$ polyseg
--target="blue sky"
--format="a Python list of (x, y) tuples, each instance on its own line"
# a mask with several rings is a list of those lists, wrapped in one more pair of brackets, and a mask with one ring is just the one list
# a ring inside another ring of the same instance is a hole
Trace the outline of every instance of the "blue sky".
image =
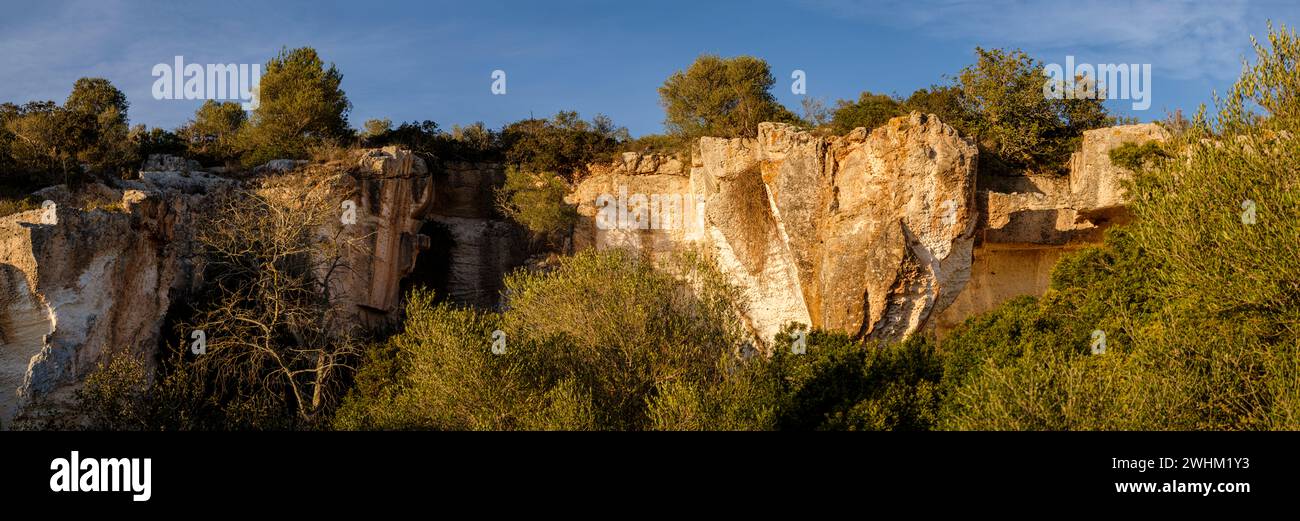
[[(152, 99), (152, 66), (182, 54), (188, 63), (263, 63), (283, 46), (313, 46), (344, 72), (343, 86), (354, 106), (350, 119), (355, 127), (370, 118), (387, 117), (395, 121), (433, 119), (444, 127), (481, 120), (494, 128), (518, 119), (572, 108), (587, 116), (603, 112), (636, 135), (662, 131), (663, 116), (656, 89), (667, 76), (706, 52), (729, 56), (747, 54), (765, 58), (773, 68), (778, 99), (796, 111), (801, 97), (790, 94), (790, 72), (799, 68), (807, 73), (808, 96), (854, 99), (861, 90), (903, 94), (940, 81), (973, 60), (973, 47), (1020, 47), (1046, 62), (1062, 63), (1068, 53), (1081, 63), (1150, 63), (1153, 67), (1152, 105), (1148, 111), (1132, 112), (1127, 101), (1108, 101), (1112, 111), (1152, 121), (1177, 108), (1191, 110), (1231, 84), (1250, 48), (1249, 35), (1263, 35), (1268, 19), (1289, 25), (1300, 22), (1300, 1), (1028, 1), (1001, 0), (889, 1), (821, 0), (730, 2), (623, 1), (613, 2), (505, 2), (482, 0), (447, 2), (272, 1), (162, 2), (101, 0), (36, 2), (0, 0), (0, 101), (63, 100), (77, 77), (105, 76), (129, 96), (132, 122), (172, 128), (185, 122), (201, 102)], [(507, 72), (507, 95), (491, 95), (491, 73), (498, 68)]]

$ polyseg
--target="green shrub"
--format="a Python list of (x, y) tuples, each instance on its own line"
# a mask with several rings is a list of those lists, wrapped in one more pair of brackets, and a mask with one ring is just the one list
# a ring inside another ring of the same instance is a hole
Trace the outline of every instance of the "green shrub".
[(977, 62), (961, 70), (957, 76), (955, 86), (960, 89), (961, 112), (967, 115), (966, 129), (981, 147), (981, 168), (1062, 171), (1069, 154), (1074, 150), (1083, 131), (1112, 124), (1115, 120), (1108, 115), (1101, 99), (1051, 99), (1044, 95), (1043, 64), (1020, 50), (985, 49), (976, 47)]
[(96, 129), (97, 122), (94, 116), (64, 108), (51, 101), (28, 103), (8, 113), (4, 118), (6, 133), (12, 138), (8, 140), (9, 153), (13, 163), (14, 175), (6, 180), (9, 185), (37, 188), (59, 183), (72, 184), (80, 182), (85, 174), (78, 159), (80, 153), (93, 147), (97, 140)]
[(506, 216), (524, 226), (536, 236), (557, 245), (568, 235), (577, 219), (577, 211), (575, 206), (564, 202), (570, 187), (557, 175), (548, 173), (534, 173), (521, 170), (515, 167), (507, 167), (505, 184), (498, 188), (495, 195), (497, 208)]
[(960, 88), (950, 85), (944, 86), (936, 85), (926, 89), (919, 89), (913, 92), (903, 103), (903, 112), (911, 112), (915, 111), (925, 114), (934, 114), (944, 123), (959, 131), (962, 135), (971, 136), (969, 121), (971, 115), (966, 113), (962, 105), (962, 92)]
[[(1300, 429), (1300, 240), (1300, 155), (1300, 112), (1294, 107), (1294, 65), (1300, 57), (1300, 45), (1292, 32), (1270, 30), (1270, 49), (1257, 45), (1257, 58), (1219, 105), (1214, 126), (1203, 113), (1158, 152), (1154, 147), (1128, 147), (1117, 156), (1139, 172), (1129, 190), (1135, 222), (1108, 235), (1105, 244), (1065, 258), (1053, 273), (1052, 289), (1040, 299), (1016, 301), (966, 323), (940, 346), (948, 358), (945, 380), (949, 399), (941, 425), (953, 429)], [(1089, 354), (1089, 331), (1095, 328), (1106, 332), (1106, 353)]]
[(502, 159), (501, 135), (488, 129), (481, 122), (463, 127), (454, 126), (451, 133), (442, 131), (436, 122), (429, 120), (418, 122), (405, 122), (395, 128), (364, 136), (361, 143), (367, 147), (379, 147), (395, 145), (405, 148), (420, 156), (436, 170), (438, 161), (449, 160), (472, 161), (498, 161)]
[(883, 125), (890, 119), (904, 114), (901, 102), (887, 95), (862, 92), (858, 100), (854, 102), (839, 100), (836, 108), (832, 115), (831, 126), (836, 133), (845, 134), (858, 127), (864, 127), (869, 131)]
[(507, 125), (502, 131), (501, 136), (506, 162), (519, 169), (536, 172), (555, 172), (569, 180), (576, 180), (589, 163), (605, 160), (624, 143), (629, 140), (627, 129), (616, 126), (607, 116), (597, 115), (589, 122), (582, 120), (577, 112), (561, 111), (551, 119), (527, 119)]
[(1109, 157), (1112, 163), (1133, 171), (1139, 171), (1150, 162), (1169, 157), (1162, 144), (1153, 140), (1140, 145), (1132, 142), (1124, 143), (1109, 152)]
[(77, 80), (64, 106), (67, 110), (83, 115), (90, 122), (92, 136), (88, 144), (78, 151), (77, 158), (79, 162), (90, 166), (90, 170), (110, 175), (123, 175), (137, 166), (140, 159), (129, 138), (128, 112), (129, 106), (125, 95), (107, 80), (102, 78), (82, 78)]
[[(552, 272), (516, 272), (506, 280), (508, 302), (499, 314), (433, 304), (432, 295), (418, 290), (410, 295), (404, 331), (371, 353), (336, 420), (336, 427), (356, 429), (593, 429), (638, 430), (656, 427), (652, 405), (660, 394), (684, 384), (707, 390), (723, 381), (725, 368), (742, 334), (735, 316), (735, 290), (722, 282), (721, 275), (696, 258), (684, 257), (665, 273), (626, 252), (585, 252), (563, 260)], [(504, 354), (492, 354), (495, 329), (504, 333)]]
[(939, 387), (943, 366), (930, 341), (920, 336), (896, 345), (880, 345), (858, 342), (844, 334), (819, 331), (805, 332), (805, 353), (795, 354), (791, 349), (802, 326), (790, 325), (778, 336), (769, 356), (757, 356), (727, 365), (727, 376), (720, 384), (707, 387), (679, 383), (655, 398), (652, 408), (656, 428), (674, 430), (926, 430), (935, 425), (942, 398)]
[(636, 152), (646, 154), (657, 154), (674, 155), (688, 160), (691, 152), (691, 142), (675, 135), (667, 134), (647, 134), (631, 140), (624, 142), (616, 152)]
[(698, 57), (688, 69), (673, 73), (659, 89), (661, 103), (667, 112), (665, 124), (670, 133), (690, 139), (704, 136), (723, 137), (752, 137), (757, 135), (757, 125), (762, 122), (797, 122), (798, 118), (776, 100), (770, 91), (775, 81), (765, 60), (749, 56), (727, 58), (706, 54)]
[(142, 161), (154, 154), (162, 154), (180, 156), (186, 155), (188, 151), (185, 141), (177, 134), (161, 128), (149, 128), (142, 124), (134, 126), (129, 135), (129, 140), (135, 151), (135, 155)]
[(239, 142), (240, 134), (247, 121), (247, 116), (241, 105), (236, 102), (218, 102), (208, 99), (196, 112), (192, 120), (177, 131), (178, 136), (186, 144), (189, 156), (203, 162), (224, 164), (238, 160), (244, 146)]

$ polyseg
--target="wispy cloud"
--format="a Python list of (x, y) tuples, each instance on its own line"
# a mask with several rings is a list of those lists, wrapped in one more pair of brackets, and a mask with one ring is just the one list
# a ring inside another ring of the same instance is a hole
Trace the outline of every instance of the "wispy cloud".
[(954, 0), (934, 2), (847, 0), (805, 0), (805, 4), (821, 8), (839, 16), (879, 25), (904, 26), (935, 38), (965, 40), (984, 46), (1013, 46), (1036, 50), (1045, 61), (1058, 61), (1066, 54), (1093, 57), (1099, 61), (1151, 63), (1164, 74), (1182, 79), (1234, 77), (1240, 70), (1240, 60), (1249, 49), (1249, 34), (1264, 32), (1259, 7), (1283, 7), (1294, 13), (1296, 4), (1253, 4), (1244, 0), (1146, 2), (1130, 0), (1084, 0), (1028, 3), (1022, 0)]

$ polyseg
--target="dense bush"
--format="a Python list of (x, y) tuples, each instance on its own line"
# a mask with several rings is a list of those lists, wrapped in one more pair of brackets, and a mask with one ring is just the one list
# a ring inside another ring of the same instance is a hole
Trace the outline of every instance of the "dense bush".
[(1084, 130), (1111, 125), (1116, 120), (1108, 115), (1100, 99), (1052, 99), (1044, 95), (1043, 65), (1022, 51), (976, 48), (977, 62), (961, 70), (955, 79), (955, 85), (961, 92), (957, 97), (964, 120), (961, 124), (981, 147), (981, 168), (1004, 169), (1031, 169), (1043, 171), (1061, 171), (1070, 153), (1077, 148), (1078, 140)]
[(77, 155), (93, 146), (97, 139), (95, 132), (96, 120), (90, 115), (61, 107), (50, 101), (28, 103), (13, 110), (7, 110), (4, 118), (5, 130), (9, 134), (8, 149), (14, 170), (12, 177), (5, 181), (12, 186), (39, 187), (60, 183), (75, 183), (81, 180), (84, 173)]
[(1021, 51), (976, 48), (977, 62), (962, 69), (948, 85), (938, 85), (915, 91), (906, 99), (863, 91), (857, 101), (839, 100), (831, 117), (830, 130), (842, 135), (858, 127), (873, 129), (882, 125), (891, 118), (915, 111), (935, 115), (965, 136), (975, 139), (981, 149), (981, 173), (1004, 174), (1028, 170), (1051, 173), (1063, 172), (1069, 154), (1076, 149), (1083, 131), (1111, 125), (1119, 120), (1108, 115), (1101, 99), (1049, 99), (1042, 94), (1045, 80), (1040, 62)]
[[(414, 292), (408, 305), (405, 331), (372, 351), (335, 423), (342, 428), (427, 429), (646, 429), (654, 426), (653, 398), (669, 386), (687, 384), (709, 389), (723, 380), (728, 361), (735, 359), (742, 332), (735, 314), (735, 290), (722, 282), (722, 276), (694, 257), (684, 256), (667, 273), (626, 252), (586, 252), (564, 259), (552, 272), (516, 272), (506, 280), (507, 304), (499, 314), (434, 305), (430, 293)], [(503, 338), (503, 354), (492, 354), (493, 342)]]
[(776, 101), (770, 90), (775, 81), (765, 60), (748, 56), (727, 58), (706, 54), (699, 57), (687, 70), (673, 73), (658, 90), (666, 114), (665, 125), (670, 133), (688, 138), (705, 136), (722, 137), (751, 137), (757, 135), (757, 125), (762, 122), (797, 122), (797, 117)]
[(904, 114), (902, 104), (897, 100), (887, 95), (862, 92), (857, 101), (839, 100), (831, 118), (832, 129), (839, 134), (845, 134), (859, 127), (864, 127), (869, 131), (882, 125), (892, 118)]
[(179, 129), (176, 134), (186, 143), (190, 157), (206, 163), (218, 163), (237, 162), (243, 149), (239, 141), (241, 131), (248, 119), (241, 105), (235, 102), (218, 102), (208, 99), (196, 112), (193, 119)]
[(62, 183), (75, 185), (85, 181), (88, 175), (118, 176), (132, 169), (139, 160), (139, 151), (129, 133), (127, 119), (128, 104), (124, 95), (106, 80), (98, 78), (80, 78), (62, 107), (53, 101), (34, 101), (20, 106), (10, 103), (0, 104), (0, 195), (9, 201), (6, 205), (14, 209), (26, 193), (49, 185)]
[(674, 155), (689, 160), (691, 143), (680, 136), (669, 134), (647, 134), (630, 140), (622, 144), (619, 150), (621, 152), (635, 152), (647, 154), (657, 154)]
[(76, 157), (80, 163), (88, 165), (92, 171), (110, 175), (122, 175), (138, 165), (139, 158), (129, 139), (128, 111), (129, 105), (124, 94), (104, 78), (80, 78), (75, 84), (64, 105), (65, 110), (81, 115), (91, 126), (89, 142), (77, 152)]
[(481, 122), (464, 127), (454, 126), (451, 132), (444, 132), (435, 121), (426, 120), (419, 122), (405, 122), (396, 127), (374, 133), (363, 136), (361, 145), (369, 147), (380, 147), (394, 145), (405, 148), (419, 155), (433, 166), (441, 160), (481, 161), (488, 160), (497, 161), (502, 159), (501, 141), (499, 133), (487, 129)]
[(131, 130), (128, 138), (132, 147), (136, 150), (136, 156), (143, 160), (154, 154), (162, 154), (180, 156), (185, 155), (188, 149), (186, 142), (177, 134), (161, 128), (149, 128), (142, 124), (134, 126)]
[(590, 122), (582, 120), (577, 112), (561, 111), (550, 119), (527, 119), (507, 125), (501, 132), (506, 162), (523, 170), (537, 172), (554, 172), (570, 180), (576, 179), (589, 163), (608, 160), (611, 154), (629, 139), (627, 129), (616, 126), (607, 116), (597, 115)]
[(576, 206), (564, 202), (570, 187), (559, 176), (549, 173), (535, 173), (508, 166), (506, 173), (506, 182), (495, 192), (496, 206), (502, 214), (525, 227), (537, 237), (557, 245), (570, 235), (577, 218)]
[(679, 381), (654, 399), (655, 428), (671, 430), (923, 430), (936, 424), (941, 397), (938, 392), (942, 365), (929, 340), (921, 336), (897, 345), (874, 345), (853, 340), (845, 334), (818, 331), (804, 332), (805, 353), (795, 353), (792, 348), (802, 327), (792, 325), (777, 337), (769, 357), (757, 356), (730, 365), (727, 377), (721, 384), (705, 387)]

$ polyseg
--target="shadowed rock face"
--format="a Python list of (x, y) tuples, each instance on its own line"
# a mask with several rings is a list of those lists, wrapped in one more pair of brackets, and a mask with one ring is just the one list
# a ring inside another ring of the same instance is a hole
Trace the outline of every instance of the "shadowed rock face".
[[(108, 209), (82, 210), (84, 203), (60, 188), (48, 189), (36, 194), (55, 203), (53, 221), (41, 209), (0, 217), (0, 422), (12, 419), (18, 408), (37, 398), (56, 393), (83, 379), (109, 353), (151, 354), (157, 348), (165, 314), (173, 302), (197, 286), (191, 239), (193, 214), (204, 211), (208, 193), (228, 189), (230, 182), (215, 178), (183, 176), (175, 172), (152, 172), (142, 181), (127, 183), (131, 188), (121, 191), (95, 185), (86, 191), (104, 202), (112, 202)], [(186, 192), (166, 187), (175, 182), (187, 185)]]
[(501, 165), (492, 163), (444, 162), (441, 172), (434, 176), (437, 194), (434, 203), (425, 217), (429, 223), (442, 231), (443, 235), (435, 239), (435, 255), (445, 259), (445, 273), (427, 274), (436, 276), (443, 283), (430, 286), (439, 296), (458, 304), (490, 308), (500, 303), (504, 275), (524, 263), (531, 251), (527, 229), (499, 216), (495, 208), (495, 190), (505, 182), (505, 172)]
[[(123, 182), (123, 191), (94, 184), (74, 196), (59, 187), (36, 193), (56, 203), (56, 221), (47, 220), (40, 209), (0, 218), (0, 422), (8, 423), (20, 407), (40, 398), (63, 398), (113, 352), (137, 355), (152, 362), (169, 308), (201, 285), (198, 255), (193, 240), (199, 217), (215, 211), (216, 195), (235, 189), (236, 182), (199, 171), (143, 171), (140, 180)], [(323, 166), (320, 170), (283, 175), (296, 177), (257, 189), (262, 198), (301, 198), (304, 190), (326, 190), (338, 201), (350, 200), (356, 202), (357, 223), (343, 229), (343, 237), (361, 246), (347, 252), (348, 277), (336, 278), (338, 301), (353, 323), (373, 328), (392, 323), (400, 312), (400, 282), (414, 267), (416, 257), (429, 242), (418, 232), (433, 203), (433, 180), (420, 160), (406, 151), (386, 149), (362, 152), (350, 165)], [(82, 210), (91, 195), (109, 209)], [(335, 237), (343, 223), (334, 221), (320, 237)], [(177, 162), (150, 161), (165, 165)]]
[[(715, 253), (720, 267), (744, 292), (748, 300), (747, 320), (760, 338), (769, 339), (787, 322), (798, 322), (869, 338), (900, 339), (922, 328), (930, 315), (953, 300), (967, 279), (974, 228), (975, 147), (935, 118), (917, 113), (896, 119), (870, 133), (861, 129), (844, 137), (821, 138), (782, 124), (763, 123), (757, 139), (700, 139), (689, 173), (656, 170), (644, 173), (624, 166), (592, 175), (574, 190), (581, 214), (592, 217), (599, 212), (598, 196), (625, 187), (629, 194), (686, 193), (701, 207), (702, 219), (686, 220), (682, 229), (595, 229), (594, 217), (577, 230), (574, 244), (598, 247), (635, 247), (652, 241), (659, 253), (693, 242)], [(639, 241), (623, 240), (638, 235)]]

